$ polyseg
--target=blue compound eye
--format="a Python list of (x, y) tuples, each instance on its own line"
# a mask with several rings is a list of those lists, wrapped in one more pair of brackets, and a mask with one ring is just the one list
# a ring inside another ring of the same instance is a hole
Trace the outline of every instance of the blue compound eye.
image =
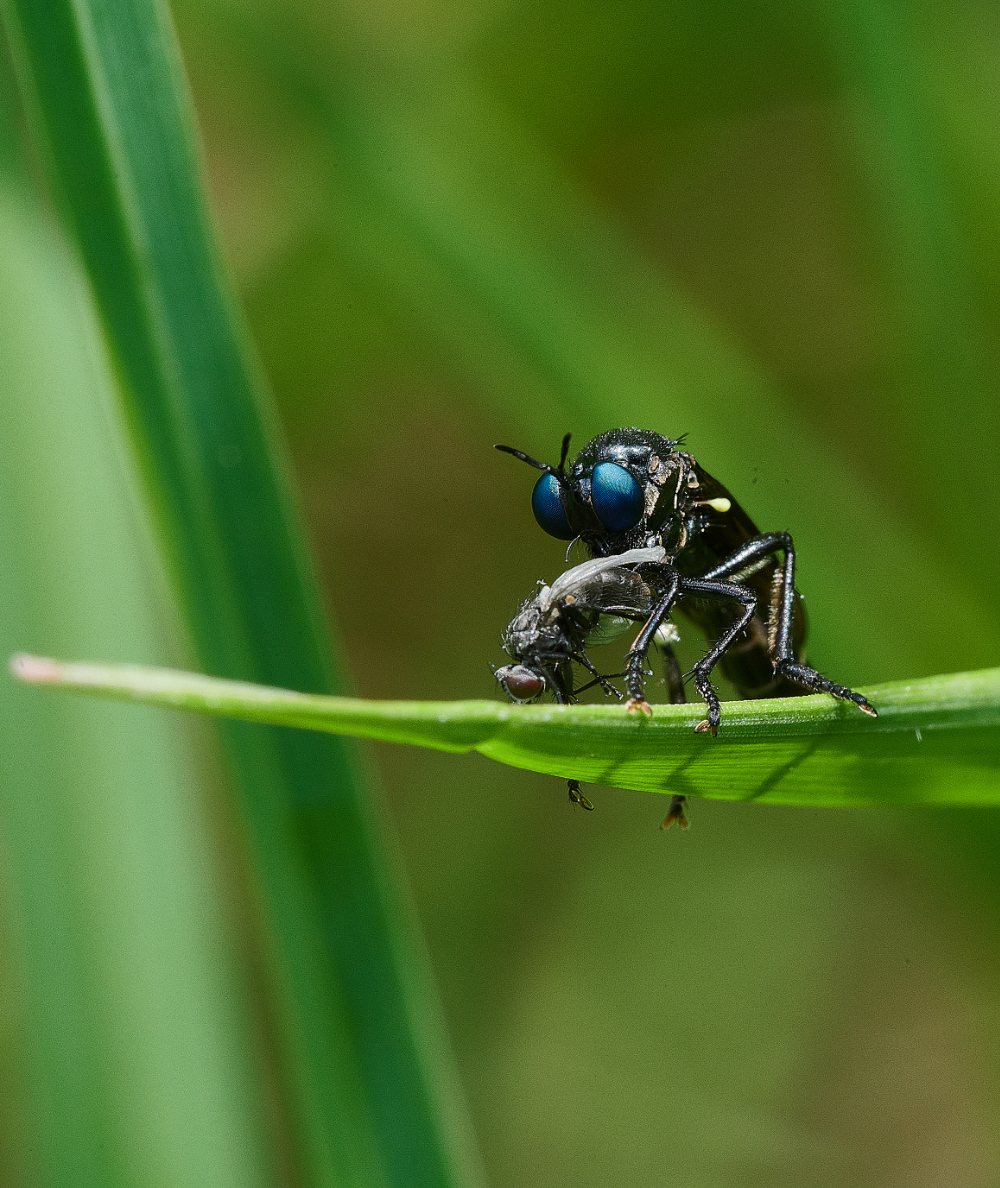
[(560, 496), (560, 484), (554, 475), (546, 473), (539, 478), (532, 492), (532, 509), (537, 522), (545, 532), (559, 539), (570, 540), (577, 535), (570, 526)]
[(643, 492), (638, 482), (623, 468), (613, 463), (599, 463), (594, 469), (591, 482), (591, 499), (594, 510), (603, 525), (611, 531), (618, 532), (633, 528), (641, 519), (644, 509)]

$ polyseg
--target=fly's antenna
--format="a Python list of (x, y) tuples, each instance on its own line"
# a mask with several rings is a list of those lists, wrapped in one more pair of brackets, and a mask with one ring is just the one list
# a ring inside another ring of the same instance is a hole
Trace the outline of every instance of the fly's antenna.
[(560, 460), (558, 468), (558, 473), (562, 476), (565, 472), (565, 464), (568, 453), (571, 437), (571, 433), (567, 433), (564, 437), (562, 442)]
[(550, 473), (558, 477), (558, 470), (550, 465), (539, 461), (516, 449), (505, 445), (498, 444), (493, 447), (500, 451), (508, 453), (520, 460), (535, 468), (545, 472)]
[(564, 438), (562, 444), (560, 460), (558, 467), (554, 467), (549, 464), (541, 462), (520, 451), (508, 446), (498, 444), (493, 447), (500, 451), (508, 453), (529, 465), (544, 472), (551, 474), (561, 482), (565, 481), (565, 463), (568, 453), (571, 433), (567, 433)]

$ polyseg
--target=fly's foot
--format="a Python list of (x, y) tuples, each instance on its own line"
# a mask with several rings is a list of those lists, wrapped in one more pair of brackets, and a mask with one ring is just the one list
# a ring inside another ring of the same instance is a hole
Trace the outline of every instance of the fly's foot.
[(646, 672), (643, 665), (644, 655), (640, 652), (631, 651), (627, 654), (625, 667), (626, 689), (629, 695), (629, 699), (626, 704), (626, 708), (629, 713), (640, 711), (648, 715), (652, 713), (644, 697), (644, 677), (651, 674)]
[(853, 703), (864, 713), (873, 718), (878, 718), (877, 711), (863, 695), (827, 679), (810, 667), (787, 660), (774, 663), (774, 673), (785, 677), (806, 688), (816, 692), (825, 692), (839, 699)]
[(661, 825), (661, 829), (667, 829), (676, 823), (682, 829), (686, 831), (689, 827), (689, 822), (685, 815), (684, 810), (686, 803), (686, 797), (682, 795), (672, 795), (669, 811)]
[(652, 708), (644, 698), (640, 697), (631, 697), (625, 705), (626, 712), (633, 715), (637, 713), (641, 713), (649, 717), (653, 715)]
[(697, 690), (707, 704), (709, 717), (696, 725), (695, 731), (699, 733), (710, 733), (713, 737), (717, 736), (718, 729), (721, 721), (721, 704), (717, 692), (711, 684), (707, 672), (700, 672), (695, 668), (694, 673), (694, 682)]
[(576, 804), (589, 811), (594, 811), (594, 806), (582, 792), (579, 781), (574, 780), (568, 780), (568, 793), (571, 804)]

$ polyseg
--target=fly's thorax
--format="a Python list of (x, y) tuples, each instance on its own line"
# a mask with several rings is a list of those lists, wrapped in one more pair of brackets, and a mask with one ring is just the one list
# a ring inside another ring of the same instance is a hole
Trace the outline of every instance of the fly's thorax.
[(665, 548), (671, 559), (685, 547), (690, 530), (689, 520), (691, 507), (697, 501), (700, 483), (696, 461), (690, 454), (675, 450), (664, 458), (657, 458), (651, 462), (651, 487), (649, 494), (652, 504), (647, 513), (646, 524), (649, 535)]
[(559, 606), (550, 606), (543, 610), (537, 595), (522, 606), (521, 611), (508, 626), (503, 636), (503, 649), (517, 662), (530, 665), (557, 663), (570, 657), (577, 642), (564, 619), (563, 608)]
[(525, 602), (509, 626), (508, 631), (519, 635), (533, 633), (537, 630), (542, 618), (542, 612), (538, 594)]

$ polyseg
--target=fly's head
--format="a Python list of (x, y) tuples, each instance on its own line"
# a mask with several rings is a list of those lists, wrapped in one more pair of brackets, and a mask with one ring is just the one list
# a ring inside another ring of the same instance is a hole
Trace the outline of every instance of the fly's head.
[(543, 586), (539, 593), (526, 601), (504, 632), (502, 640), (503, 648), (514, 662), (495, 671), (496, 677), (512, 700), (524, 702), (534, 700), (548, 690), (554, 692), (558, 700), (565, 701), (563, 684), (558, 670), (572, 655), (577, 640), (559, 606), (552, 607), (544, 600), (548, 589)]
[(543, 669), (529, 667), (522, 664), (510, 664), (495, 670), (494, 675), (512, 701), (523, 703), (534, 701), (545, 692), (549, 684), (549, 678)]
[(581, 539), (594, 556), (611, 556), (632, 548), (653, 547), (677, 536), (684, 517), (684, 505), (690, 494), (690, 478), (695, 472), (694, 460), (676, 448), (681, 443), (651, 431), (627, 428), (608, 431), (589, 442), (568, 466), (569, 434), (564, 438), (559, 466), (543, 463), (507, 446), (498, 447), (543, 472), (532, 491), (532, 508), (537, 522), (550, 536), (569, 541)]

